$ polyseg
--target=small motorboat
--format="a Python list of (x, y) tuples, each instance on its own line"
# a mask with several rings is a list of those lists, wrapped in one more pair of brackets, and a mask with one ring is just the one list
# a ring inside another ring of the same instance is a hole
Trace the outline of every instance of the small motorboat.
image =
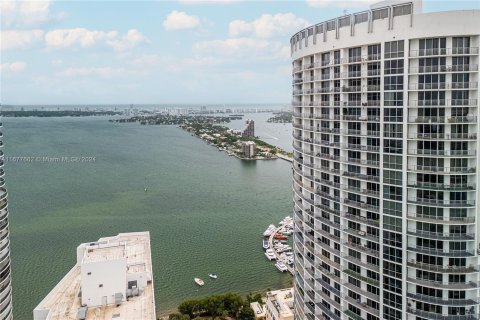
[(199, 278), (194, 278), (195, 283), (200, 286), (203, 286), (205, 284), (203, 280)]
[(262, 245), (264, 249), (268, 249), (269, 248), (269, 244), (268, 240), (263, 240), (263, 241)]
[(209, 273), (209, 277), (215, 279), (217, 279), (217, 274), (215, 273)]
[(280, 234), (276, 233), (278, 234), (275, 234), (274, 238), (276, 239), (283, 240), (287, 240), (288, 238), (287, 236)]

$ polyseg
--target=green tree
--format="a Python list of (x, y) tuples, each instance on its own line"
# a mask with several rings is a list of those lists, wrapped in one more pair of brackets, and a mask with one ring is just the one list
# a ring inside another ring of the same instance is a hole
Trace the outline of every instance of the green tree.
[(190, 320), (190, 316), (186, 314), (177, 313), (173, 313), (169, 315), (169, 320)]
[(245, 304), (239, 311), (237, 314), (237, 320), (254, 320), (255, 316), (255, 314), (252, 308), (247, 304)]
[(200, 301), (196, 299), (191, 299), (193, 300), (187, 300), (183, 302), (178, 306), (178, 310), (181, 314), (188, 315), (191, 317), (189, 318), (194, 318), (194, 313), (199, 311), (203, 309), (200, 308)]
[(252, 302), (257, 302), (261, 304), (263, 304), (263, 302), (262, 297), (260, 293), (256, 293), (252, 298)]

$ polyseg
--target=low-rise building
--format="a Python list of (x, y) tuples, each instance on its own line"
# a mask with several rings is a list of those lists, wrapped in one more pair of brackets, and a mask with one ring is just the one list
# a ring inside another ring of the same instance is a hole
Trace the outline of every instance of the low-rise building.
[(258, 302), (253, 302), (249, 304), (251, 305), (250, 306), (254, 312), (255, 316), (255, 319), (265, 319), (266, 312), (265, 311), (265, 307)]
[(265, 320), (294, 320), (293, 307), (294, 301), (293, 288), (288, 288), (279, 290), (267, 292), (265, 310)]
[(256, 146), (255, 142), (251, 141), (245, 141), (247, 142), (242, 142), (241, 149), (242, 147), (242, 152), (245, 157), (251, 158), (255, 156), (256, 150)]
[(149, 232), (136, 232), (134, 233), (122, 233), (113, 237), (100, 238), (97, 242), (80, 244), (77, 249), (77, 263), (43, 300), (34, 310), (34, 320), (48, 320), (52, 319), (73, 320), (112, 320), (155, 320), (155, 306)]

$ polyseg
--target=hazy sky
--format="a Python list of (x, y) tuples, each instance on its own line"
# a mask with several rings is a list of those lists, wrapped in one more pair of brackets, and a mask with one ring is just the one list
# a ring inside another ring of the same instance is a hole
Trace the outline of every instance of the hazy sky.
[[(6, 104), (86, 104), (111, 103), (251, 103), (289, 102), (291, 98), (291, 70), (289, 41), (292, 34), (306, 26), (343, 15), (345, 9), (350, 13), (365, 10), (374, 1), (364, 0), (352, 1), (324, 0), (290, 1), (274, 0), (256, 1), (228, 0), (128, 1), (43, 1), (25, 2), (0, 0), (1, 22), (1, 103)], [(424, 1), (424, 11), (480, 8), (480, 0), (466, 1)]]

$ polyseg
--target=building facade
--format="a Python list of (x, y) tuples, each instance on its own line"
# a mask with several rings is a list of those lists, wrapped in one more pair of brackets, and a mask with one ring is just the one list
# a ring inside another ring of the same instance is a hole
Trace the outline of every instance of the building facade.
[(250, 158), (255, 157), (256, 151), (256, 143), (252, 141), (245, 141), (247, 142), (242, 142), (241, 146), (242, 152), (245, 157)]
[(293, 64), (293, 112), (294, 159), (293, 186), (295, 230), (294, 238), (295, 262), (295, 319), (479, 319), (479, 262), (478, 167), (479, 163), (478, 72), (479, 56), (480, 10), (422, 13), (422, 1), (390, 1), (373, 5), (369, 10), (323, 22), (300, 31), (290, 39)]
[(5, 185), (4, 172), (3, 168), (4, 160), (3, 152), (1, 148), (3, 145), (2, 139), (3, 135), (1, 131), (2, 125), (0, 121), (0, 320), (12, 319), (13, 318), (11, 286), (11, 273), (10, 254), (9, 231), (7, 192)]
[(246, 126), (242, 132), (241, 136), (244, 137), (254, 137), (255, 135), (254, 124), (254, 120), (247, 120), (246, 122)]

